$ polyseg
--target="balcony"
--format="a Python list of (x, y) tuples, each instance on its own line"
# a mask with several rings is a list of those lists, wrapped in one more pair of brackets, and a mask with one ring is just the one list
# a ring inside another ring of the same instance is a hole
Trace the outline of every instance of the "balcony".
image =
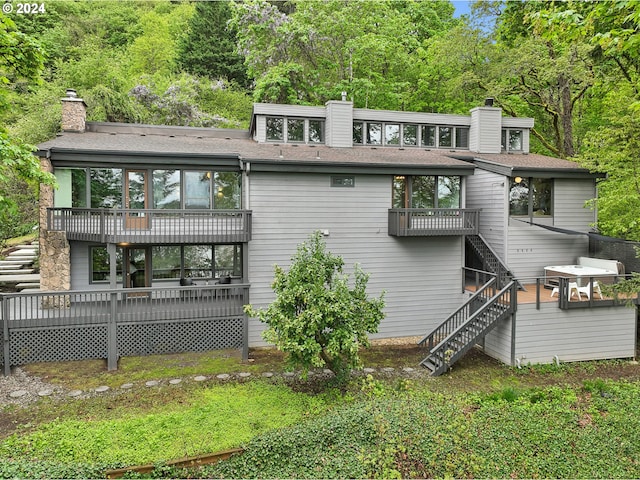
[(61, 208), (48, 208), (47, 213), (47, 230), (65, 231), (68, 240), (73, 240), (103, 243), (161, 244), (209, 243), (235, 243), (248, 242), (251, 238), (251, 210), (185, 210), (111, 209)]
[(419, 209), (407, 208), (405, 209), (390, 209), (388, 215), (388, 234), (392, 236), (405, 237), (474, 235), (478, 233), (479, 217), (480, 209), (443, 209), (439, 208)]

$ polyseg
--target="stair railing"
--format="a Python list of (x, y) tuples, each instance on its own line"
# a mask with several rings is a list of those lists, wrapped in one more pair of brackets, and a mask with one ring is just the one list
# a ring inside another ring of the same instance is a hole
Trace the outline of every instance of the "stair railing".
[(432, 370), (432, 375), (439, 375), (445, 372), (483, 337), (496, 326), (499, 321), (513, 314), (517, 309), (517, 283), (512, 281), (492, 298), (478, 309), (466, 322), (460, 325), (432, 349), (429, 355), (420, 363)]
[(436, 342), (448, 336), (467, 321), (474, 313), (478, 309), (478, 305), (486, 304), (495, 294), (496, 290), (496, 278), (493, 277), (464, 303), (440, 324), (418, 342), (418, 345), (425, 346), (431, 351)]
[[(465, 237), (467, 242), (474, 248), (482, 260), (484, 268), (495, 274), (498, 280), (497, 288), (502, 288), (514, 278), (513, 274), (505, 263), (501, 259), (500, 257), (484, 238), (479, 234), (475, 235), (468, 235)], [(518, 288), (525, 290), (519, 282), (518, 281)]]

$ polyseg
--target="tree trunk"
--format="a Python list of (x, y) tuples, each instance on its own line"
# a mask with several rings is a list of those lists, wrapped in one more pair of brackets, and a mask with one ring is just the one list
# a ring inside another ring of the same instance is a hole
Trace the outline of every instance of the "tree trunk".
[(563, 74), (559, 78), (559, 85), (562, 105), (560, 111), (563, 136), (563, 142), (562, 149), (564, 157), (572, 157), (575, 153), (574, 148), (572, 119), (573, 107), (571, 92), (571, 90), (568, 79)]

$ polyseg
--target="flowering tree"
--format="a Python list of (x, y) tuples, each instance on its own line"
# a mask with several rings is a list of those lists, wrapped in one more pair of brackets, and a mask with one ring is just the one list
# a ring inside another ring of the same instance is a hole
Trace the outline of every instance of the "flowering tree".
[(275, 279), (272, 286), (276, 294), (276, 300), (265, 309), (257, 310), (250, 305), (245, 305), (245, 310), (249, 315), (257, 317), (269, 326), (262, 337), (288, 354), (290, 366), (302, 368), (305, 373), (311, 368), (325, 367), (335, 372), (337, 381), (344, 382), (348, 378), (351, 368), (360, 368), (359, 348), (369, 346), (368, 333), (375, 333), (384, 315), (384, 293), (377, 298), (369, 299), (366, 291), (368, 276), (356, 264), (354, 274), (354, 287), (350, 288), (347, 274), (343, 274), (344, 259), (327, 252), (321, 234), (317, 232), (299, 246), (287, 273), (279, 266), (275, 266)]

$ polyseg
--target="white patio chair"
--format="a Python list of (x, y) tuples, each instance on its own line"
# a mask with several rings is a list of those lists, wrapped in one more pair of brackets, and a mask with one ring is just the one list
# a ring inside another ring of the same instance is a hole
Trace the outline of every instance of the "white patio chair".
[[(568, 296), (568, 300), (570, 301), (573, 295), (577, 294), (578, 298), (580, 298), (580, 294), (579, 289), (577, 282), (569, 282)], [(555, 294), (559, 294), (559, 287), (554, 287), (552, 290), (550, 297), (551, 296), (552, 298)]]
[[(585, 294), (587, 297), (587, 299), (590, 299), (591, 284), (587, 284), (587, 285), (580, 287), (577, 288), (578, 293), (578, 297), (581, 294)], [(597, 293), (600, 297), (600, 299), (604, 299), (600, 289), (598, 281), (594, 281), (593, 284), (593, 290), (594, 294)]]

